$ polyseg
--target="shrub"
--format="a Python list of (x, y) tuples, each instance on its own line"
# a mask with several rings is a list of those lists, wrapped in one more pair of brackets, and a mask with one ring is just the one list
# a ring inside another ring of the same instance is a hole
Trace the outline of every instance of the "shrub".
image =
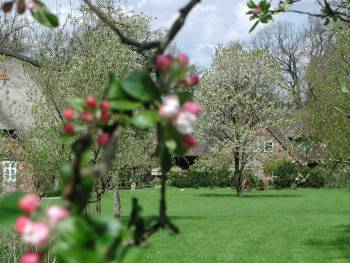
[(316, 167), (312, 169), (308, 168), (304, 168), (301, 172), (302, 175), (304, 179), (299, 183), (299, 186), (303, 187), (320, 188), (324, 187), (326, 184), (328, 173), (327, 169), (326, 169), (322, 167)]
[(169, 173), (169, 181), (171, 185), (177, 187), (181, 188), (200, 187), (227, 187), (231, 185), (231, 172), (227, 170), (221, 170), (206, 172), (208, 171), (194, 171), (188, 170), (190, 171), (178, 171)]
[(283, 159), (275, 159), (268, 161), (264, 166), (264, 171), (272, 174), (272, 180), (274, 187), (278, 189), (283, 188), (290, 188), (295, 181), (296, 177), (298, 173), (298, 166), (294, 163), (291, 161)]

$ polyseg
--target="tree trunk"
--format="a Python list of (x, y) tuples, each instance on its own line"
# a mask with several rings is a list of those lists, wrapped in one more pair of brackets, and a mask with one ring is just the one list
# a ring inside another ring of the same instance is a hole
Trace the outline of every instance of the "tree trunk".
[(242, 193), (241, 180), (240, 164), (239, 153), (237, 152), (235, 152), (234, 157), (234, 172), (235, 184), (236, 192), (237, 196), (241, 196)]
[(114, 214), (116, 218), (120, 218), (122, 215), (122, 210), (120, 197), (119, 188), (117, 185), (114, 193)]
[(114, 174), (116, 175), (112, 176), (112, 183), (114, 187), (113, 186), (114, 194), (114, 215), (116, 218), (120, 218), (122, 215), (122, 209), (120, 196), (120, 192), (119, 190), (120, 186), (118, 174)]
[(163, 172), (162, 170), (161, 184), (160, 195), (160, 219), (159, 217), (161, 227), (165, 228), (167, 218), (166, 217), (166, 201), (165, 197), (166, 179), (166, 172)]

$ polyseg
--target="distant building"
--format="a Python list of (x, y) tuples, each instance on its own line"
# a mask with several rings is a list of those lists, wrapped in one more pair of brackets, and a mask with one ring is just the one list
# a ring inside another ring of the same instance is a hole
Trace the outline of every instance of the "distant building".
[(33, 176), (31, 172), (30, 165), (24, 163), (21, 157), (23, 153), (19, 143), (21, 139), (21, 133), (32, 124), (33, 120), (32, 109), (32, 103), (29, 99), (29, 95), (39, 91), (39, 82), (35, 74), (39, 66), (37, 62), (31, 59), (14, 53), (10, 51), (0, 49), (0, 193), (18, 191), (24, 191), (28, 192), (33, 190)]

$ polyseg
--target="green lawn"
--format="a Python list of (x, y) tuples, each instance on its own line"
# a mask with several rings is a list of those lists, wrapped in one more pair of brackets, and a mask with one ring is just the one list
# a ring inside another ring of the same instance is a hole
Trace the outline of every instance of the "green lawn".
[[(168, 191), (168, 212), (174, 223), (180, 228), (181, 233), (175, 236), (166, 231), (161, 231), (152, 237), (146, 245), (144, 263), (174, 263), (184, 262), (188, 263), (237, 262), (350, 262), (350, 190), (293, 190), (260, 192), (256, 191), (239, 198), (235, 197), (231, 189), (186, 189), (182, 191), (172, 187)], [(123, 191), (121, 195), (124, 214), (129, 215), (131, 196), (137, 197), (144, 209), (143, 216), (151, 216), (157, 213), (158, 207), (158, 189), (149, 190)], [(112, 194), (104, 198), (103, 213), (112, 213)]]

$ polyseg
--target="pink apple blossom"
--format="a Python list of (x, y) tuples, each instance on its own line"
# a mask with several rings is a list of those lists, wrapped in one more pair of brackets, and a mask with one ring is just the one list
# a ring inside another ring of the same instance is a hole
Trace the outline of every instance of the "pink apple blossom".
[(19, 206), (22, 211), (26, 213), (31, 213), (35, 211), (39, 208), (40, 199), (38, 195), (33, 194), (29, 194), (25, 196), (19, 201)]
[(184, 135), (190, 134), (193, 132), (193, 128), (192, 126), (196, 120), (197, 118), (196, 116), (191, 113), (186, 111), (182, 111), (174, 118), (173, 122), (176, 128), (181, 134), (186, 134)]
[(50, 231), (48, 226), (45, 224), (40, 222), (36, 222), (34, 223), (30, 223), (26, 225), (23, 231), (22, 237), (22, 241), (26, 244), (28, 244), (34, 246), (39, 247), (43, 246), (47, 244), (49, 240)]
[(42, 257), (39, 253), (35, 252), (28, 252), (23, 255), (22, 256), (20, 260), (20, 263), (38, 263), (42, 262)]
[(159, 110), (159, 113), (160, 117), (165, 118), (172, 118), (178, 114), (180, 107), (180, 102), (178, 96), (174, 95), (169, 95), (164, 98)]
[(65, 208), (61, 206), (56, 205), (48, 208), (46, 212), (48, 220), (51, 226), (54, 226), (65, 219), (70, 215), (69, 211)]
[(22, 235), (26, 226), (31, 223), (31, 221), (28, 217), (22, 216), (20, 217), (18, 217), (15, 224), (15, 230), (18, 234)]
[(203, 108), (199, 103), (193, 102), (186, 102), (183, 106), (183, 110), (191, 113), (196, 116), (197, 116), (202, 112)]
[(188, 86), (194, 86), (198, 84), (199, 82), (199, 77), (196, 75), (191, 75), (193, 76), (189, 76), (186, 78), (184, 83)]

